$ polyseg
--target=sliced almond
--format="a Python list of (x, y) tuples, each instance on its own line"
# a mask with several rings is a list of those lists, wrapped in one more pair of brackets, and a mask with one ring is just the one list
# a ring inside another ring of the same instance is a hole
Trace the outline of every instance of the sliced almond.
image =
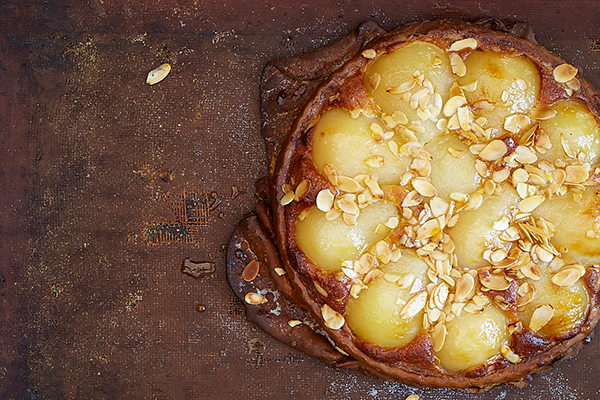
[(275, 267), (274, 270), (278, 276), (282, 276), (288, 273), (282, 268), (280, 267)]
[(380, 74), (376, 73), (374, 73), (374, 74), (368, 77), (368, 79), (369, 83), (373, 90), (375, 90), (378, 88), (381, 81), (381, 77)]
[(252, 292), (250, 292), (245, 295), (244, 299), (247, 304), (254, 305), (258, 305), (263, 304), (268, 302), (268, 300), (260, 294)]
[(548, 106), (544, 105), (540, 105), (535, 107), (530, 111), (530, 115), (534, 118), (538, 120), (546, 120), (552, 118), (557, 115), (557, 111), (554, 109)]
[(580, 165), (569, 165), (565, 167), (565, 183), (569, 183), (576, 184), (585, 182), (589, 177), (589, 171), (584, 166)]
[(475, 281), (472, 275), (467, 273), (462, 275), (458, 280), (456, 284), (455, 295), (455, 300), (460, 302), (468, 299), (472, 296), (475, 285)]
[(456, 75), (460, 77), (464, 76), (466, 73), (466, 66), (461, 56), (455, 53), (450, 56), (450, 60), (452, 72)]
[(515, 160), (520, 163), (523, 164), (531, 164), (537, 161), (537, 156), (533, 150), (527, 146), (519, 145), (515, 150), (516, 155)]
[(287, 323), (289, 326), (293, 328), (294, 327), (302, 324), (302, 321), (298, 320), (289, 320)]
[(254, 280), (257, 276), (259, 272), (260, 265), (258, 261), (256, 260), (251, 260), (246, 266), (242, 272), (242, 277), (246, 282), (250, 282)]
[(572, 265), (564, 267), (558, 272), (553, 276), (552, 281), (556, 286), (566, 287), (571, 285), (581, 278), (583, 276), (582, 269)]
[(504, 291), (510, 287), (510, 282), (502, 275), (498, 275), (492, 274), (492, 275), (480, 277), (480, 281), (482, 285), (488, 289), (498, 291)]
[(432, 183), (425, 179), (421, 178), (416, 178), (411, 181), (411, 183), (414, 189), (421, 195), (425, 197), (431, 197), (436, 194), (436, 190)]
[(294, 200), (296, 201), (300, 201), (304, 199), (310, 191), (311, 185), (311, 181), (308, 179), (304, 179), (304, 180), (300, 182), (296, 188), (294, 196)]
[(361, 186), (359, 182), (354, 179), (350, 177), (344, 176), (339, 176), (338, 179), (339, 184), (338, 185), (338, 189), (341, 191), (348, 193), (355, 193), (360, 191), (361, 190)]
[[(414, 79), (410, 79), (412, 80), (404, 82), (403, 83), (396, 87), (390, 87), (386, 89), (386, 92), (393, 94), (400, 94), (409, 92), (410, 90), (416, 86), (416, 83)], [(409, 121), (403, 122), (398, 121), (401, 124), (405, 124)]]
[(504, 156), (508, 150), (506, 144), (501, 140), (493, 140), (485, 146), (479, 153), (480, 158), (486, 161), (493, 161), (498, 160)]
[(514, 353), (510, 347), (504, 344), (500, 346), (500, 352), (504, 358), (505, 358), (510, 362), (514, 364), (518, 363), (522, 360), (521, 359), (516, 353)]
[(384, 157), (380, 155), (374, 155), (365, 159), (365, 163), (371, 168), (379, 168), (384, 165), (385, 161)]
[(544, 305), (539, 307), (533, 312), (529, 325), (530, 329), (535, 330), (533, 331), (538, 331), (548, 324), (554, 315), (554, 308), (550, 305)]
[(334, 310), (327, 304), (323, 304), (321, 308), (321, 313), (326, 326), (331, 329), (336, 330), (340, 329), (344, 325), (345, 321), (344, 317), (340, 314)]
[(339, 176), (336, 169), (330, 164), (325, 164), (323, 167), (324, 173), (332, 185), (337, 186), (339, 185)]
[(170, 64), (165, 63), (157, 68), (149, 72), (146, 81), (147, 85), (153, 85), (158, 83), (165, 79), (170, 72), (171, 68)]
[(444, 323), (440, 322), (440, 323), (436, 324), (431, 334), (432, 341), (433, 343), (433, 347), (434, 351), (438, 352), (442, 349), (446, 339), (447, 333), (447, 329)]
[(289, 191), (287, 192), (286, 192), (282, 198), (281, 197), (280, 204), (283, 206), (285, 206), (293, 202), (295, 197), (295, 193), (293, 191)]
[(478, 45), (477, 39), (473, 38), (467, 38), (453, 42), (448, 51), (453, 52), (457, 52), (468, 48), (472, 49), (476, 49)]
[(545, 199), (543, 196), (539, 195), (535, 195), (526, 198), (520, 201), (517, 206), (521, 212), (525, 213), (529, 213), (539, 206)]
[(505, 118), (503, 127), (508, 131), (516, 134), (520, 132), (531, 124), (531, 120), (528, 116), (521, 114), (514, 114)]
[(377, 54), (376, 50), (372, 49), (366, 49), (361, 52), (362, 57), (363, 57), (367, 59), (372, 59), (376, 57), (377, 55)]
[(457, 112), (458, 108), (467, 104), (467, 99), (463, 96), (457, 96), (459, 95), (452, 97), (444, 104), (443, 111), (444, 116), (449, 117), (453, 116)]
[(565, 83), (571, 80), (576, 76), (578, 72), (577, 68), (576, 68), (569, 64), (564, 63), (554, 68), (553, 73), (554, 79), (559, 83)]
[(427, 291), (421, 291), (408, 300), (402, 309), (400, 315), (402, 319), (409, 319), (413, 318), (421, 312), (425, 307), (428, 295)]
[(317, 194), (316, 201), (316, 205), (319, 210), (326, 213), (333, 207), (334, 196), (329, 189), (323, 189)]
[(539, 268), (536, 263), (530, 262), (527, 264), (519, 270), (526, 277), (533, 280), (539, 280), (541, 276), (541, 272)]

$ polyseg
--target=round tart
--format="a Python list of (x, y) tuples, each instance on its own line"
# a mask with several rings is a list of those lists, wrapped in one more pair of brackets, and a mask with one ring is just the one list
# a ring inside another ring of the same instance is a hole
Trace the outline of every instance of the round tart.
[[(450, 21), (440, 21), (411, 25), (375, 37), (316, 89), (295, 121), (278, 153), (267, 197), (270, 208), (267, 239), (274, 242), (280, 257), (274, 267), (286, 280), (288, 298), (308, 312), (323, 329), (323, 334), (352, 365), (369, 373), (415, 385), (461, 388), (486, 388), (499, 383), (523, 383), (531, 373), (576, 351), (598, 321), (600, 245), (600, 103), (595, 92), (574, 68), (531, 41), (477, 25)], [(244, 300), (253, 307), (269, 301), (255, 292)]]

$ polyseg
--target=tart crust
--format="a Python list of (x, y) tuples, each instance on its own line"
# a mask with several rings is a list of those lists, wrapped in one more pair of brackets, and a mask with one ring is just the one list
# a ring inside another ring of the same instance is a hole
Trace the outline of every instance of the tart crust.
[[(434, 44), (443, 49), (462, 39), (475, 37), (481, 49), (515, 56), (526, 55), (537, 67), (540, 73), (539, 103), (550, 104), (569, 98), (583, 101), (598, 122), (600, 114), (600, 99), (589, 83), (578, 75), (580, 90), (565, 90), (565, 84), (556, 82), (553, 71), (565, 62), (536, 44), (531, 28), (525, 24), (507, 25), (497, 20), (488, 19), (474, 23), (445, 20), (405, 25), (389, 33), (373, 23), (366, 23), (338, 42), (312, 53), (270, 63), (263, 74), (261, 109), (264, 122), (263, 132), (272, 164), (271, 175), (257, 182), (257, 190), (260, 200), (254, 213), (246, 217), (236, 228), (228, 249), (228, 279), (233, 290), (244, 303), (248, 318), (274, 337), (335, 367), (354, 368), (380, 377), (417, 386), (446, 387), (478, 391), (503, 383), (522, 386), (530, 382), (532, 373), (547, 369), (557, 361), (574, 356), (599, 320), (600, 289), (598, 267), (588, 267), (583, 278), (589, 297), (588, 311), (583, 322), (559, 337), (543, 338), (528, 329), (522, 329), (512, 335), (510, 347), (521, 359), (513, 364), (504, 357), (496, 357), (477, 367), (458, 373), (443, 370), (435, 356), (431, 335), (423, 331), (405, 347), (390, 349), (359, 339), (345, 323), (338, 329), (332, 329), (323, 316), (325, 304), (336, 315), (344, 315), (352, 283), (333, 272), (318, 269), (299, 248), (294, 236), (294, 223), (302, 212), (315, 203), (317, 193), (332, 186), (315, 167), (311, 158), (313, 127), (324, 111), (332, 105), (350, 110), (367, 106), (368, 97), (362, 84), (363, 73), (373, 59), (360, 55), (366, 49), (372, 49), (378, 54), (391, 52), (406, 43), (417, 40)], [(290, 204), (282, 206), (282, 188), (304, 180), (310, 180), (310, 189)], [(258, 277), (250, 281), (242, 280), (242, 271), (252, 259), (260, 262)], [(490, 297), (500, 293), (512, 305), (518, 288), (513, 284), (508, 289), (489, 293)], [(250, 304), (245, 300), (247, 293), (258, 293), (267, 300), (261, 304)], [(600, 183), (600, 178), (593, 174), (588, 178), (594, 184)]]

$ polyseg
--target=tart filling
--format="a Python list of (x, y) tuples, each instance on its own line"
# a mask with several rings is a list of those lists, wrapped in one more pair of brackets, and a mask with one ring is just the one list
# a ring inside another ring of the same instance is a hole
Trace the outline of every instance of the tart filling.
[[(434, 28), (411, 35), (392, 34), (376, 41), (325, 84), (300, 118), (280, 158), (275, 177), (275, 226), (284, 264), (307, 307), (343, 351), (391, 378), (403, 376), (393, 370), (411, 370), (426, 377), (419, 384), (442, 383), (426, 376), (449, 379), (486, 377), (480, 384), (489, 384), (497, 371), (509, 371), (499, 381), (515, 380), (560, 355), (542, 356), (553, 348), (589, 332), (597, 321), (598, 296), (597, 277), (600, 260), (600, 136), (598, 106), (586, 81), (579, 76), (578, 71), (533, 44), (497, 33), (469, 28), (440, 29)], [(458, 380), (448, 386), (468, 386), (470, 381)]]

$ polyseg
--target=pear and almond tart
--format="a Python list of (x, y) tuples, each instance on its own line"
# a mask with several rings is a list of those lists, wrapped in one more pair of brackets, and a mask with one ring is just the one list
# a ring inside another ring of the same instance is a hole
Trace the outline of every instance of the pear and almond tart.
[(279, 154), (272, 181), (273, 233), (286, 273), (302, 306), (309, 311), (341, 353), (358, 361), (361, 370), (416, 385), (482, 389), (500, 383), (523, 382), (524, 377), (579, 349), (598, 321), (600, 245), (600, 137), (598, 96), (578, 70), (534, 43), (500, 32), (450, 20), (416, 24), (376, 37), (323, 84), (301, 112)]

